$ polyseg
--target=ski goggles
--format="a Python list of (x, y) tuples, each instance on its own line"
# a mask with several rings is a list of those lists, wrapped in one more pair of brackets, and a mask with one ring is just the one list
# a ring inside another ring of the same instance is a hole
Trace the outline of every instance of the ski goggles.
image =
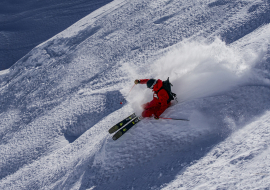
[(154, 85), (158, 82), (157, 81), (156, 79), (155, 81), (150, 88), (151, 89), (153, 89)]

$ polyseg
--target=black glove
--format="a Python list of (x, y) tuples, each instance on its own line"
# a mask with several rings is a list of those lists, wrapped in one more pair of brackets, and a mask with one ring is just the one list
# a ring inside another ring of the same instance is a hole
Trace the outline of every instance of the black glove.
[(158, 120), (159, 118), (160, 117), (154, 116), (154, 119)]

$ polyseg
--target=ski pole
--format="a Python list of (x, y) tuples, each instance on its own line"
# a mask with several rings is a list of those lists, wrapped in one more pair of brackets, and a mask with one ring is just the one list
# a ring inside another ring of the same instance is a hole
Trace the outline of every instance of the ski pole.
[(158, 117), (161, 119), (166, 119), (173, 120), (177, 120), (190, 121), (187, 119), (178, 119), (172, 118), (168, 118)]
[[(126, 96), (130, 95), (129, 94), (136, 84), (133, 85), (133, 86), (127, 94)], [(123, 104), (124, 97), (122, 101), (120, 101), (120, 104)]]

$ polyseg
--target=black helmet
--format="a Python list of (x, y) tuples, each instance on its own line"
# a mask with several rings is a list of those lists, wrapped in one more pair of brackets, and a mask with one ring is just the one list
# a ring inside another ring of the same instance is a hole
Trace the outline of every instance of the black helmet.
[(150, 79), (149, 81), (148, 79), (146, 86), (147, 84), (147, 88), (153, 89), (153, 87), (156, 83), (157, 81), (154, 79)]

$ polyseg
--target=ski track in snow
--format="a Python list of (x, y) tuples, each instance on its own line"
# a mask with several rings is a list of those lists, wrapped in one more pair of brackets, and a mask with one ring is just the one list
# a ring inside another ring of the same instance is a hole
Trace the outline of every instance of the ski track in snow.
[[(74, 24), (66, 30), (36, 47), (8, 70), (0, 73), (0, 138), (0, 189), (89, 189), (93, 190), (126, 189), (260, 189), (269, 188), (269, 125), (270, 93), (269, 20), (270, 2), (261, 0), (229, 1), (218, 1), (134, 0), (127, 1), (115, 0)], [(107, 131), (113, 125), (133, 112), (141, 112), (140, 105), (151, 99), (153, 94), (142, 85), (136, 85), (130, 94), (126, 96), (133, 84), (134, 79), (152, 77), (165, 80), (168, 76), (173, 84), (172, 90), (178, 94), (179, 103), (169, 108), (163, 113), (163, 117), (188, 118), (190, 122), (180, 121), (144, 119), (117, 141), (113, 141)], [(123, 100), (123, 105), (118, 104)]]

